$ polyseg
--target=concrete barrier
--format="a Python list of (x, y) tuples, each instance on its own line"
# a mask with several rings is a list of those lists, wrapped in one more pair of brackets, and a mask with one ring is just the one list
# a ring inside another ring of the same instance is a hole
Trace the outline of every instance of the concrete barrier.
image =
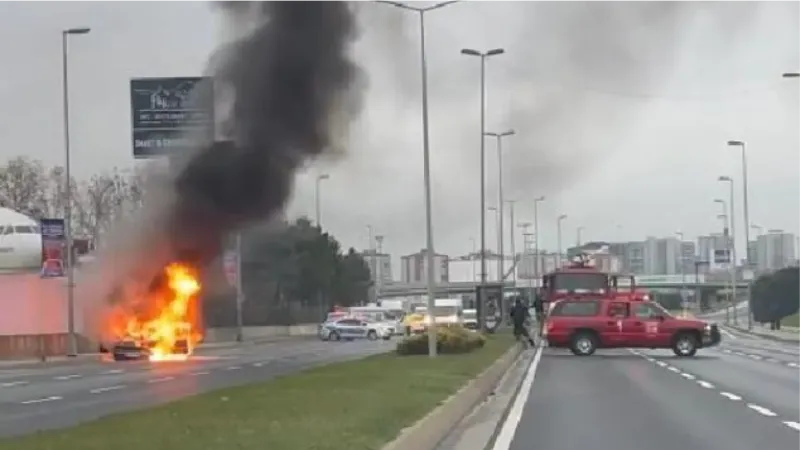
[[(243, 340), (249, 341), (290, 336), (312, 336), (316, 334), (318, 324), (300, 324), (288, 326), (253, 326), (243, 327), (242, 332)], [(231, 342), (236, 340), (238, 330), (234, 327), (226, 327), (222, 328), (210, 328), (205, 330), (205, 335), (204, 342), (210, 343)]]
[(516, 344), (487, 369), (426, 416), (413, 425), (401, 431), (395, 440), (384, 446), (381, 450), (434, 450), (462, 420), (483, 400), (491, 394), (509, 368), (513, 365), (523, 350), (522, 345)]

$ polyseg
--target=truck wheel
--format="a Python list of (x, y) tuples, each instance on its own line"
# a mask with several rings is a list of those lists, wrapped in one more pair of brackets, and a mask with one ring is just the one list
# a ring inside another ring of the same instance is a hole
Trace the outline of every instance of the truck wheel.
[(570, 344), (570, 349), (575, 356), (589, 356), (595, 353), (597, 346), (597, 340), (594, 334), (587, 332), (579, 332), (572, 337)]
[(369, 330), (369, 331), (367, 334), (367, 339), (371, 341), (374, 341), (378, 339), (378, 335), (376, 331), (374, 330)]
[(698, 347), (697, 339), (693, 334), (684, 332), (677, 335), (673, 342), (672, 348), (674, 353), (679, 357), (691, 357), (696, 354)]

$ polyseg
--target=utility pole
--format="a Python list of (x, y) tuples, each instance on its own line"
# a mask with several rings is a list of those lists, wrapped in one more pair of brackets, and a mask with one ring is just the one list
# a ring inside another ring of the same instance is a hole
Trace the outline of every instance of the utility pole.
[[(376, 264), (375, 287), (375, 292), (376, 304), (380, 297), (380, 293), (382, 285), (383, 272), (382, 267), (383, 266), (382, 262), (378, 260), (376, 254)], [(382, 257), (383, 257), (382, 247), (384, 236), (382, 235), (375, 236), (376, 244), (376, 253)]]
[(512, 272), (511, 274), (514, 288), (516, 289), (517, 275), (516, 265), (517, 263), (517, 258), (515, 246), (515, 234), (514, 229), (515, 225), (514, 218), (514, 210), (515, 200), (508, 200), (510, 216), (510, 243), (512, 259)]
[(540, 196), (535, 198), (533, 202), (534, 212), (534, 224), (533, 222), (534, 230), (533, 236), (534, 242), (534, 277), (538, 279), (539, 278), (540, 252), (539, 246), (538, 205), (541, 202), (545, 201), (545, 196)]
[(562, 265), (562, 238), (561, 240), (562, 234), (562, 224), (563, 220), (567, 218), (567, 214), (561, 214), (557, 219), (557, 252), (558, 250), (557, 259), (557, 269), (560, 269)]

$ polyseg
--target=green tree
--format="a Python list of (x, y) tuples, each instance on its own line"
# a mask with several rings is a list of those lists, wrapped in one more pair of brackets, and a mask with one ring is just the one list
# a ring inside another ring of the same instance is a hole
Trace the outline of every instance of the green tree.
[(777, 271), (773, 273), (760, 276), (753, 284), (751, 288), (751, 300), (754, 319), (759, 322), (770, 323), (773, 329), (779, 329), (781, 319), (797, 312), (800, 308), (800, 275), (798, 267), (789, 267)]
[(352, 249), (343, 255), (338, 241), (305, 218), (301, 218), (290, 224), (256, 227), (243, 235), (243, 281), (245, 293), (245, 322), (255, 324), (288, 324), (320, 320), (333, 304), (346, 305), (361, 304), (367, 301), (370, 282), (369, 270), (362, 257)]

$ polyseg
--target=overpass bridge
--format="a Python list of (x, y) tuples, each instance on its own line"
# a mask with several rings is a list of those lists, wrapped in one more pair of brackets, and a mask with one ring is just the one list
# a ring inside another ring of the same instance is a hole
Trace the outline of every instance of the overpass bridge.
[[(655, 291), (670, 292), (679, 291), (684, 287), (691, 290), (700, 289), (704, 291), (717, 291), (730, 288), (730, 279), (723, 276), (712, 276), (688, 274), (684, 277), (680, 275), (663, 275), (635, 276), (635, 282), (638, 287)], [(379, 298), (384, 299), (403, 297), (427, 296), (427, 285), (423, 283), (393, 283), (380, 286)], [(473, 293), (480, 282), (456, 282), (440, 283), (436, 285), (436, 295), (440, 297)], [(518, 280), (516, 284), (512, 281), (504, 281), (504, 290), (518, 290), (523, 291), (532, 287), (536, 288), (541, 285), (541, 280)], [(745, 280), (738, 280), (736, 289), (743, 289), (747, 287), (749, 282)], [(625, 286), (622, 279), (619, 286)], [(496, 280), (487, 282), (497, 284)]]

